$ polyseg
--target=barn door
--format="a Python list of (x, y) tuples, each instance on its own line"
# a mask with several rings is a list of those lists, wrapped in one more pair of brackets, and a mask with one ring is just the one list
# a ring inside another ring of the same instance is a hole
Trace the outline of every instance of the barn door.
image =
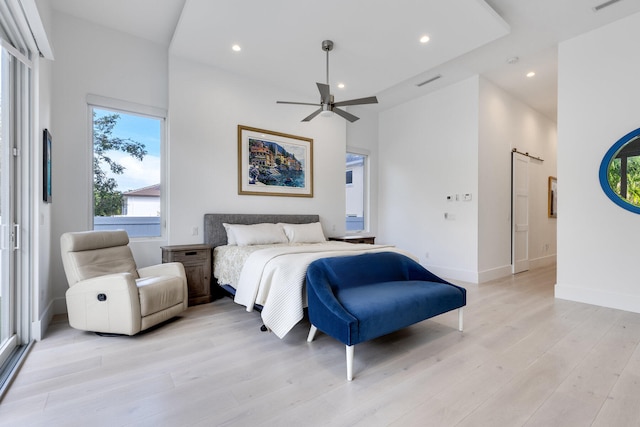
[(513, 151), (512, 156), (512, 273), (515, 274), (529, 269), (528, 239), (529, 235), (529, 157)]

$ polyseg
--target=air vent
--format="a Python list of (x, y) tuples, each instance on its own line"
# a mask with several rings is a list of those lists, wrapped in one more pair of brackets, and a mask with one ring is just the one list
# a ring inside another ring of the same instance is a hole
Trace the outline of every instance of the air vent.
[(594, 12), (598, 12), (603, 9), (616, 3), (622, 0), (610, 0), (608, 1), (607, 1), (594, 7), (593, 8)]
[(418, 87), (420, 87), (441, 78), (442, 76), (439, 74), (431, 78), (415, 85)]

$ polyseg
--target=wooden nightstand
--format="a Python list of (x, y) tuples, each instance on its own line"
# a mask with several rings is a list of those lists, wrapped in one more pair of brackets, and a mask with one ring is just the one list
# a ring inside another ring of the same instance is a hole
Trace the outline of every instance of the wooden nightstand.
[(215, 299), (212, 294), (211, 284), (212, 272), (212, 246), (203, 244), (193, 244), (191, 245), (178, 245), (161, 247), (163, 263), (172, 262), (181, 262), (184, 266), (187, 279), (188, 289), (188, 305), (190, 306), (199, 304), (208, 303)]
[(375, 236), (341, 236), (337, 237), (329, 237), (329, 240), (336, 241), (340, 241), (352, 243), (357, 243), (374, 244), (375, 238)]

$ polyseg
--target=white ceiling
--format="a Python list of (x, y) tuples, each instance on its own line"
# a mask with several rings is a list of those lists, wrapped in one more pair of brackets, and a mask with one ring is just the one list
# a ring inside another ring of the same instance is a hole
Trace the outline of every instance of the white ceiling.
[[(640, 11), (640, 0), (622, 0), (596, 13), (592, 8), (606, 0), (539, 0), (531, 1), (507, 0), (420, 0), (354, 0), (350, 1), (328, 0), (312, 4), (297, 0), (53, 0), (53, 9), (168, 46), (172, 54), (192, 59), (299, 94), (299, 98), (286, 101), (319, 102), (315, 82), (326, 81), (326, 57), (321, 48), (322, 39), (332, 39), (336, 45), (330, 55), (330, 82), (336, 101), (373, 95), (378, 97), (380, 109), (385, 109), (476, 74), (480, 74), (552, 119), (556, 120), (557, 102), (557, 43)], [(415, 85), (438, 74), (443, 77), (420, 88)], [(417, 41), (422, 34), (428, 34), (432, 40), (424, 46)], [(281, 106), (277, 108), (301, 108), (301, 118), (307, 113), (304, 106)], [(242, 46), (242, 52), (233, 52), (230, 47), (236, 43)], [(524, 77), (527, 71), (536, 71), (535, 78)], [(507, 58), (519, 57), (515, 64), (507, 64)], [(339, 89), (334, 85), (343, 81), (346, 89)]]

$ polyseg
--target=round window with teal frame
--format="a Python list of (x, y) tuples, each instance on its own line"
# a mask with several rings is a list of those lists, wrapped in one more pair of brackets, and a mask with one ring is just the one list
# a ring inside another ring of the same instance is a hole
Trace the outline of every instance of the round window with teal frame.
[(599, 175), (600, 185), (607, 196), (616, 204), (625, 209), (635, 213), (640, 214), (640, 127), (622, 137), (608, 150), (603, 159), (600, 166)]

